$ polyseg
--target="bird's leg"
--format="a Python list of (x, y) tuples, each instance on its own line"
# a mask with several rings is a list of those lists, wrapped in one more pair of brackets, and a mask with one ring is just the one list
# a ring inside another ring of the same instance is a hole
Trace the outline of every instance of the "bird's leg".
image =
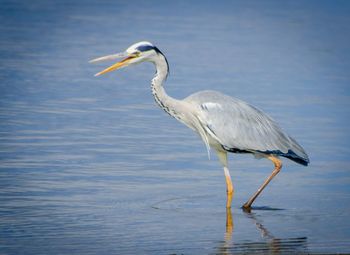
[(224, 167), (225, 178), (226, 182), (227, 192), (227, 199), (226, 206), (227, 208), (231, 208), (231, 204), (233, 195), (233, 187), (229, 171), (230, 170), (226, 167)]
[(269, 183), (280, 171), (282, 167), (282, 162), (276, 156), (270, 155), (266, 157), (272, 161), (275, 167), (271, 174), (264, 182), (256, 192), (243, 206), (244, 209), (250, 209), (252, 204), (258, 196)]
[(227, 208), (231, 208), (231, 204), (233, 195), (233, 187), (229, 171), (227, 161), (227, 152), (219, 150), (217, 150), (217, 154), (220, 161), (224, 168), (224, 172), (225, 176), (227, 191), (227, 199), (226, 206)]

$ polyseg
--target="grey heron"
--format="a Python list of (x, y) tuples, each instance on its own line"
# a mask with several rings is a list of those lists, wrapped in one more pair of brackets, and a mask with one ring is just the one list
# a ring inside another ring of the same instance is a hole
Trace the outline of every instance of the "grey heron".
[(268, 184), (280, 171), (282, 166), (282, 162), (279, 158), (280, 156), (285, 157), (303, 165), (307, 166), (309, 162), (309, 158), (304, 150), (294, 139), (284, 132), (274, 120), (262, 111), (251, 105), (243, 101), (223, 94), (215, 91), (201, 91), (193, 94), (182, 100), (175, 99), (168, 95), (164, 89), (163, 85), (169, 73), (169, 67), (167, 59), (161, 51), (155, 46), (149, 42), (144, 41), (133, 44), (124, 52), (97, 58), (90, 61), (92, 63), (120, 58), (125, 58), (95, 75), (95, 77), (120, 68), (144, 62), (150, 62), (154, 64), (156, 69), (155, 75), (151, 83), (152, 93), (157, 104), (167, 113), (199, 134), (205, 145), (209, 154), (210, 148), (216, 151), (219, 160), (223, 167), (225, 176), (227, 191), (227, 198), (226, 207), (230, 209), (233, 193), (233, 187), (228, 167), (227, 153), (250, 153), (259, 158), (264, 157), (272, 161), (274, 168), (271, 174), (242, 207), (250, 210), (252, 204), (258, 196)]

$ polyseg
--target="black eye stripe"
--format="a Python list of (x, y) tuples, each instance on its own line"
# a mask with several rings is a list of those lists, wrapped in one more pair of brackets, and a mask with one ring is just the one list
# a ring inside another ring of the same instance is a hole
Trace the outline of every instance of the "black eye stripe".
[(142, 52), (147, 51), (153, 49), (154, 49), (154, 47), (149, 45), (140, 45), (142, 46), (138, 46), (136, 49)]

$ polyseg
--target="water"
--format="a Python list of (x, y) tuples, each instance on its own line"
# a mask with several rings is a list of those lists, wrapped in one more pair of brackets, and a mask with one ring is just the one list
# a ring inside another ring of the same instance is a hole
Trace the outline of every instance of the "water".
[[(350, 211), (349, 135), (350, 99), (350, 58), (349, 3), (345, 1), (263, 1), (224, 1), (215, 4), (211, 2), (165, 1), (2, 1), (0, 7), (0, 92), (0, 254), (251, 254), (256, 252), (273, 254), (296, 253), (350, 253), (350, 224), (348, 218)], [(272, 170), (272, 163), (245, 155), (230, 155), (230, 168), (236, 192), (231, 213), (225, 211), (225, 188), (223, 172), (215, 156), (209, 161), (203, 144), (194, 133), (158, 109), (151, 95), (149, 85), (155, 69), (148, 63), (97, 78), (92, 76), (106, 65), (89, 65), (89, 59), (123, 50), (133, 43), (142, 40), (152, 41), (165, 53), (170, 63), (171, 74), (166, 85), (169, 95), (180, 98), (199, 90), (214, 89), (250, 102), (266, 111), (303, 145), (312, 160), (307, 169), (285, 159), (283, 170), (256, 201), (256, 209), (247, 214), (239, 208)]]

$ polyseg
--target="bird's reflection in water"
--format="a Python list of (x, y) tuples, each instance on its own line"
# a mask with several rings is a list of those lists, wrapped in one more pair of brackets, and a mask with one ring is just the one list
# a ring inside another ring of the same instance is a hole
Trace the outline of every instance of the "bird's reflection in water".
[(224, 240), (218, 248), (217, 252), (215, 254), (271, 254), (308, 254), (307, 247), (307, 237), (285, 238), (281, 239), (274, 236), (259, 220), (257, 216), (253, 213), (248, 211), (244, 211), (244, 215), (249, 218), (253, 222), (257, 229), (260, 233), (263, 241), (259, 242), (246, 242), (236, 243), (233, 236), (234, 230), (234, 221), (232, 213), (230, 207), (226, 211), (226, 229), (225, 233)]
[(224, 240), (223, 245), (223, 247), (220, 247), (221, 249), (222, 254), (229, 254), (230, 250), (233, 246), (233, 238), (232, 238), (234, 227), (233, 216), (232, 218), (231, 208), (227, 208), (226, 211), (226, 228)]

